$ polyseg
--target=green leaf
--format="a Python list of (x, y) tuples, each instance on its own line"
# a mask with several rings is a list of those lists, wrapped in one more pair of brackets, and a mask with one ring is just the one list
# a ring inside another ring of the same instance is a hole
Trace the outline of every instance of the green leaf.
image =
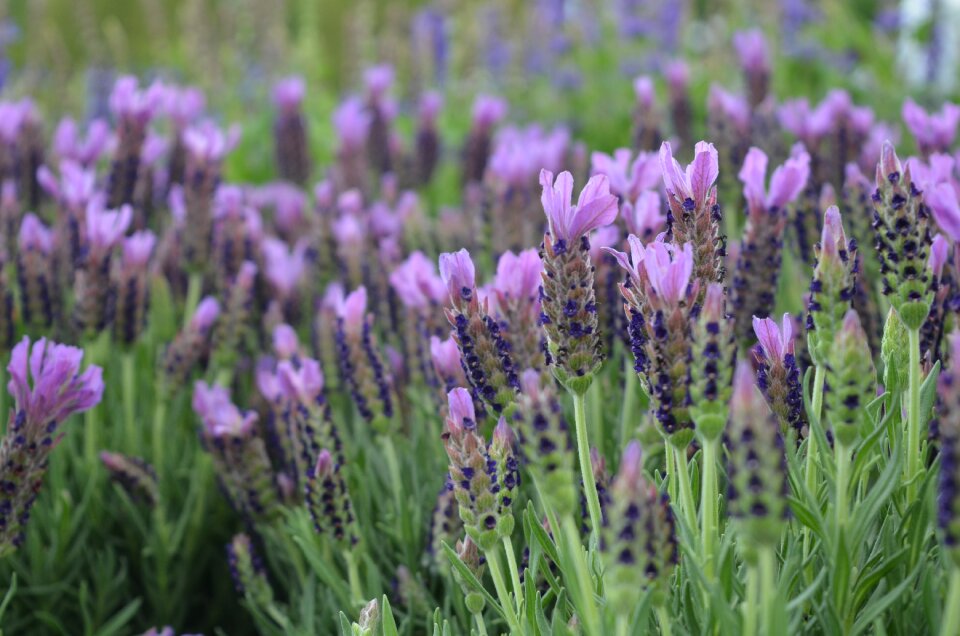
[(398, 631), (394, 616), (387, 596), (383, 594), (381, 602), (381, 623), (383, 636), (398, 636)]
[(850, 636), (856, 636), (869, 628), (873, 625), (875, 619), (879, 618), (886, 610), (890, 606), (900, 597), (902, 593), (912, 585), (914, 577), (920, 569), (920, 564), (904, 580), (890, 591), (878, 599), (874, 600), (868, 604), (864, 610), (858, 617), (850, 633)]
[(920, 416), (921, 430), (926, 430), (925, 425), (931, 418), (937, 395), (936, 396), (937, 380), (939, 375), (941, 362), (938, 360), (933, 366), (921, 385), (920, 394)]

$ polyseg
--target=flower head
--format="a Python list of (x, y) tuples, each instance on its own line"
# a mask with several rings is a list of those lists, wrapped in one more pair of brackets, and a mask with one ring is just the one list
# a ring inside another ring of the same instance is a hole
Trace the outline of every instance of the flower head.
[(361, 100), (355, 96), (344, 101), (335, 111), (333, 115), (333, 124), (342, 149), (356, 150), (362, 148), (366, 141), (371, 121), (371, 117)]
[(782, 317), (781, 328), (773, 319), (753, 317), (753, 329), (766, 357), (771, 360), (783, 361), (786, 355), (793, 355), (795, 348), (792, 317), (786, 313)]
[(957, 127), (960, 122), (960, 106), (948, 102), (944, 103), (939, 113), (928, 113), (911, 99), (907, 98), (904, 103), (902, 109), (902, 117), (921, 150), (925, 154), (936, 150), (945, 151), (951, 147), (956, 136)]
[(554, 242), (564, 241), (570, 244), (595, 229), (613, 222), (616, 218), (618, 211), (617, 198), (609, 192), (609, 182), (606, 176), (598, 175), (591, 178), (581, 192), (576, 205), (571, 205), (573, 178), (569, 172), (562, 172), (555, 180), (552, 172), (543, 169), (540, 175), (540, 182), (543, 189), (541, 200)]
[(232, 402), (228, 389), (218, 385), (210, 386), (202, 381), (195, 382), (192, 403), (193, 410), (200, 416), (205, 434), (215, 438), (225, 437), (242, 436), (251, 432), (257, 419), (256, 413), (252, 411), (244, 413)]
[(506, 101), (498, 97), (487, 95), (478, 95), (473, 105), (472, 116), (473, 128), (486, 131), (505, 117), (508, 109)]
[(86, 207), (86, 226), (87, 240), (92, 248), (105, 252), (116, 246), (129, 227), (132, 219), (132, 208), (128, 205), (121, 206), (118, 210), (110, 211), (104, 210), (100, 201), (93, 201)]
[(80, 368), (84, 353), (82, 349), (56, 343), (42, 338), (31, 345), (29, 337), (25, 336), (13, 349), (7, 369), (10, 376), (7, 388), (14, 398), (17, 410), (25, 413), (28, 422), (36, 426), (45, 426), (49, 423), (61, 423), (71, 414), (85, 411), (97, 405), (101, 400), (104, 388), (101, 368), (92, 364), (81, 373)]
[(735, 33), (733, 37), (733, 44), (738, 56), (741, 65), (747, 72), (769, 72), (770, 66), (769, 53), (766, 40), (762, 31), (755, 29)]
[(131, 268), (135, 269), (145, 267), (151, 257), (156, 241), (156, 236), (151, 230), (142, 230), (126, 238), (123, 243), (123, 264), (125, 268)]
[(190, 325), (191, 329), (198, 332), (205, 332), (211, 328), (219, 316), (220, 312), (220, 305), (216, 298), (208, 296), (199, 303), (195, 312), (191, 318)]
[(188, 152), (197, 162), (212, 163), (220, 162), (239, 142), (241, 131), (239, 125), (233, 125), (225, 133), (221, 128), (211, 121), (206, 121), (186, 129), (183, 135), (183, 142)]
[(743, 192), (752, 209), (763, 210), (779, 210), (796, 198), (806, 185), (809, 174), (809, 156), (805, 151), (788, 159), (783, 165), (776, 168), (771, 178), (769, 193), (765, 189), (765, 181), (768, 161), (765, 153), (757, 147), (751, 147), (747, 154), (742, 168), (738, 176), (744, 184)]
[(303, 78), (299, 76), (290, 76), (279, 81), (274, 85), (273, 92), (273, 99), (275, 104), (282, 110), (286, 112), (296, 111), (300, 108), (305, 92), (305, 83)]
[(117, 118), (134, 120), (143, 126), (150, 120), (163, 104), (166, 90), (162, 83), (154, 82), (145, 90), (140, 90), (137, 78), (132, 76), (123, 76), (117, 80), (109, 97), (110, 110)]
[(390, 274), (389, 282), (400, 299), (406, 306), (413, 308), (426, 308), (432, 303), (441, 303), (447, 294), (447, 289), (442, 278), (438, 277), (434, 263), (419, 251), (415, 251), (399, 266)]
[(509, 299), (535, 299), (539, 290), (543, 268), (542, 262), (536, 249), (529, 249), (517, 254), (508, 251), (504, 253), (498, 262), (494, 285), (495, 290), (503, 297)]
[(55, 239), (53, 231), (46, 227), (34, 213), (27, 213), (23, 219), (18, 237), (18, 246), (21, 251), (25, 251), (36, 250), (44, 254), (50, 254), (55, 244)]
[(663, 142), (660, 149), (660, 161), (664, 184), (667, 194), (685, 207), (698, 208), (706, 203), (719, 173), (718, 154), (713, 144), (701, 141), (696, 144), (694, 160), (684, 169), (673, 157), (670, 142)]
[(451, 301), (455, 304), (470, 300), (476, 287), (475, 276), (475, 268), (469, 253), (466, 249), (462, 249), (457, 252), (440, 254), (439, 267), (441, 279), (446, 287)]

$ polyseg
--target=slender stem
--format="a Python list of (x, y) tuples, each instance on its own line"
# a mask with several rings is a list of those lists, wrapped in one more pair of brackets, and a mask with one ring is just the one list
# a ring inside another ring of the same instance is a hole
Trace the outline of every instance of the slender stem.
[(671, 445), (675, 457), (676, 465), (676, 473), (678, 480), (681, 507), (691, 531), (695, 532), (697, 528), (697, 511), (692, 489), (689, 473), (686, 449), (681, 449)]
[(519, 570), (511, 537), (505, 535), (502, 540), (503, 547), (506, 554), (508, 567), (510, 571), (512, 583), (515, 595), (515, 602), (519, 613), (521, 601), (523, 597), (522, 585), (520, 581)]
[(100, 424), (98, 414), (98, 407), (96, 406), (84, 412), (84, 438), (85, 456), (89, 466), (95, 465), (100, 445)]
[(661, 636), (671, 636), (672, 633), (671, 628), (671, 620), (665, 605), (661, 604), (656, 609), (657, 620), (659, 624)]
[(574, 575), (571, 584), (580, 588), (579, 592), (582, 599), (582, 606), (578, 608), (584, 629), (584, 633), (588, 636), (593, 636), (601, 633), (599, 629), (600, 622), (594, 595), (594, 584), (577, 526), (573, 519), (572, 515), (567, 515), (563, 521), (563, 534), (569, 553), (574, 561), (573, 565)]
[(598, 377), (591, 385), (586, 398), (589, 402), (590, 412), (590, 422), (593, 430), (589, 432), (593, 437), (595, 446), (602, 452), (605, 447), (606, 436), (602, 413), (603, 387), (602, 383)]
[(708, 579), (714, 577), (716, 555), (719, 529), (718, 524), (718, 501), (719, 495), (718, 488), (717, 465), (718, 442), (714, 439), (702, 439), (702, 449), (703, 469), (701, 487), (701, 534), (703, 549), (704, 572)]
[(917, 498), (917, 475), (920, 469), (921, 418), (920, 407), (920, 382), (921, 378), (920, 357), (920, 343), (919, 330), (910, 330), (908, 332), (909, 356), (908, 411), (906, 454), (905, 479), (909, 482), (907, 488), (907, 503), (911, 503)]
[[(818, 491), (818, 475), (817, 471), (818, 457), (817, 437), (812, 429), (813, 425), (811, 421), (807, 441), (807, 451), (805, 467), (805, 486), (815, 499)], [(825, 366), (817, 365), (815, 372), (811, 409), (813, 418), (819, 420), (821, 414), (825, 379)], [(804, 563), (808, 559), (812, 545), (812, 535), (808, 527), (803, 527), (803, 551)], [(812, 567), (807, 567), (807, 579), (812, 582), (813, 574)]]
[(672, 446), (668, 439), (664, 438), (664, 458), (666, 470), (667, 486), (668, 495), (671, 501), (679, 503), (677, 496), (677, 479), (675, 475), (676, 469)]
[(773, 618), (775, 613), (775, 603), (777, 598), (776, 575), (776, 556), (773, 546), (765, 546), (760, 547), (758, 567), (760, 588), (759, 592), (760, 612), (763, 618), (760, 631), (764, 634), (774, 634)]
[(522, 633), (519, 622), (512, 603), (510, 601), (510, 597), (502, 570), (499, 561), (499, 557), (496, 550), (490, 550), (485, 554), (498, 599), (508, 623), (510, 629), (512, 633), (517, 634)]
[(625, 614), (620, 614), (616, 616), (615, 631), (615, 636), (628, 636), (629, 632), (629, 625), (628, 618)]
[(743, 636), (757, 636), (759, 625), (759, 616), (760, 578), (758, 566), (750, 563), (747, 567), (747, 575), (745, 595), (746, 595), (744, 607), (744, 623)]
[(479, 636), (487, 636), (487, 632), (482, 614), (482, 612), (477, 612), (474, 616), (477, 627), (477, 632)]
[(836, 497), (835, 508), (837, 532), (839, 534), (846, 523), (849, 510), (848, 507), (848, 496), (851, 461), (851, 453), (848, 447), (838, 442), (835, 445), (835, 461), (837, 469), (836, 480)]
[(122, 374), (121, 372), (123, 400), (124, 425), (126, 432), (128, 448), (135, 452), (139, 452), (139, 428), (135, 414), (136, 396), (136, 375), (134, 353), (131, 349), (122, 353)]
[(188, 283), (187, 297), (185, 301), (183, 323), (185, 329), (190, 321), (195, 310), (199, 303), (200, 297), (202, 291), (203, 275), (199, 272), (191, 272), (189, 276)]
[(953, 566), (951, 569), (948, 592), (946, 597), (945, 610), (941, 625), (940, 636), (952, 636), (956, 634), (960, 634), (960, 568)]
[(343, 553), (347, 568), (348, 579), (351, 597), (353, 602), (359, 606), (363, 605), (364, 599), (360, 581), (358, 565), (353, 550), (347, 549)]
[(581, 470), (581, 474), (591, 525), (591, 540), (595, 542), (598, 538), (598, 533), (601, 526), (601, 514), (598, 495), (594, 478), (590, 456), (590, 447), (588, 438), (583, 396), (572, 392), (574, 406), (578, 456)]
[[(153, 467), (160, 477), (164, 472), (164, 449), (166, 433), (166, 415), (167, 397), (160, 392), (155, 396), (154, 413), (152, 428), (152, 449)], [(163, 481), (161, 478), (160, 482), (162, 485)]]

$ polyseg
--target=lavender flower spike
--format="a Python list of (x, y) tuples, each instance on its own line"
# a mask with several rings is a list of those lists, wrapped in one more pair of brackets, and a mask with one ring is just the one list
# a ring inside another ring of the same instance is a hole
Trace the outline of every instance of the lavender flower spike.
[(718, 439), (727, 421), (727, 409), (735, 355), (734, 318), (726, 313), (725, 292), (721, 285), (714, 283), (708, 286), (700, 313), (692, 327), (692, 351), (690, 397), (691, 401), (691, 415), (701, 436), (708, 440)]
[(951, 365), (939, 374), (937, 385), (937, 393), (939, 398), (938, 415), (941, 446), (937, 501), (937, 521), (942, 533), (944, 543), (949, 557), (956, 566), (960, 566), (960, 391), (958, 387), (960, 376), (957, 372), (960, 359), (960, 331), (954, 331), (948, 338), (948, 346)]
[(10, 377), (7, 387), (16, 402), (10, 414), (6, 433), (0, 446), (0, 557), (18, 549), (24, 540), (25, 527), (48, 465), (50, 453), (63, 436), (60, 427), (70, 415), (90, 409), (100, 402), (104, 388), (101, 367), (90, 366), (81, 373), (80, 368), (84, 354), (81, 349), (41, 339), (32, 345), (29, 338), (25, 337), (13, 349), (7, 370)]
[(24, 216), (18, 236), (17, 265), (17, 278), (21, 293), (23, 319), (25, 324), (47, 327), (51, 326), (59, 311), (60, 295), (57, 291), (57, 282), (53, 274), (55, 270), (55, 245), (56, 239), (53, 231), (48, 228), (31, 212)]
[(165, 382), (169, 387), (184, 383), (193, 369), (211, 347), (211, 334), (220, 314), (220, 304), (214, 297), (205, 297), (199, 304), (187, 327), (177, 334), (164, 353), (161, 370)]
[(146, 324), (149, 299), (149, 263), (157, 238), (149, 229), (134, 234), (124, 241), (123, 246), (122, 267), (116, 271), (113, 294), (115, 303), (114, 320), (114, 332), (120, 342), (129, 345), (138, 339)]
[(475, 284), (475, 268), (469, 254), (465, 249), (455, 253), (441, 254), (439, 266), (440, 275), (448, 291), (451, 307), (446, 310), (447, 318), (454, 331), (453, 336), (458, 345), (465, 375), (476, 395), (487, 402), (499, 414), (513, 402), (519, 385), (509, 343), (502, 334), (499, 322), (490, 315), (487, 301), (481, 303)]
[(275, 154), (280, 175), (282, 179), (304, 186), (309, 178), (311, 167), (306, 123), (302, 113), (302, 103), (305, 91), (305, 83), (302, 77), (294, 76), (279, 81), (274, 87), (273, 98), (278, 110), (274, 125)]
[(75, 275), (74, 286), (76, 301), (74, 308), (74, 322), (78, 329), (89, 334), (98, 332), (108, 325), (109, 316), (106, 310), (111, 289), (109, 277), (112, 252), (128, 229), (132, 219), (132, 209), (126, 205), (116, 211), (103, 210), (101, 201), (93, 200), (88, 206), (86, 212), (86, 250), (81, 266)]
[(830, 354), (830, 360), (826, 374), (826, 382), (830, 389), (825, 396), (827, 420), (836, 442), (851, 450), (859, 435), (861, 422), (865, 416), (863, 399), (876, 394), (876, 372), (867, 338), (856, 311), (850, 309), (846, 314), (840, 329), (837, 333)]
[(793, 320), (789, 314), (783, 314), (782, 328), (771, 318), (753, 318), (752, 327), (760, 344), (752, 351), (757, 364), (757, 383), (772, 410), (780, 422), (781, 433), (785, 438), (788, 434), (801, 435), (806, 424), (804, 414), (800, 373), (795, 354), (795, 344), (793, 330)]
[(804, 152), (789, 159), (775, 170), (771, 178), (769, 192), (766, 187), (767, 155), (761, 150), (753, 146), (748, 152), (739, 176), (744, 185), (743, 191), (748, 207), (748, 217), (733, 277), (733, 304), (739, 340), (746, 341), (751, 337), (750, 316), (767, 317), (772, 310), (781, 267), (783, 239), (787, 221), (787, 206), (803, 191), (809, 176), (809, 155)]
[(588, 232), (614, 222), (618, 213), (618, 199), (609, 192), (609, 181), (602, 175), (592, 177), (581, 192), (576, 206), (571, 205), (573, 179), (569, 172), (563, 172), (555, 180), (551, 172), (544, 170), (539, 177), (543, 192), (541, 200), (548, 222), (548, 231), (544, 236), (541, 251), (543, 266), (541, 293), (542, 323), (547, 339), (550, 365), (558, 379), (570, 390), (581, 395), (586, 392), (602, 362), (602, 344), (599, 336), (593, 266), (590, 258)]
[(751, 30), (735, 33), (733, 37), (733, 44), (736, 51), (747, 82), (750, 101), (750, 105), (755, 108), (765, 100), (769, 89), (771, 65), (766, 40), (761, 30)]
[(847, 239), (838, 207), (832, 206), (825, 211), (821, 241), (815, 247), (817, 262), (810, 288), (807, 322), (809, 352), (813, 361), (816, 365), (827, 365), (828, 351), (848, 309), (852, 306), (858, 267), (856, 240)]
[(308, 474), (305, 499), (317, 532), (321, 534), (329, 534), (334, 541), (346, 549), (353, 548), (359, 541), (356, 519), (353, 510), (353, 506), (342, 471), (342, 466), (328, 449), (324, 448), (319, 451), (316, 462)]
[(668, 218), (668, 238), (679, 245), (690, 243), (694, 249), (694, 264), (695, 278), (699, 280), (703, 291), (708, 284), (715, 282), (722, 283), (724, 278), (725, 239), (720, 232), (721, 211), (716, 202), (716, 190), (714, 186), (719, 174), (718, 152), (712, 144), (701, 141), (696, 144), (694, 161), (684, 169), (673, 157), (669, 142), (664, 142), (660, 149), (660, 163), (670, 211)]

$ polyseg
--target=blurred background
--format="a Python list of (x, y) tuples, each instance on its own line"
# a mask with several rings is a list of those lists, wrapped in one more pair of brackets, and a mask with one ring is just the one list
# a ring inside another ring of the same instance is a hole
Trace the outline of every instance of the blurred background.
[[(269, 88), (276, 78), (295, 72), (308, 79), (307, 109), (318, 132), (312, 136), (321, 159), (333, 144), (325, 131), (335, 100), (360, 85), (362, 68), (385, 60), (396, 66), (401, 110), (407, 110), (423, 88), (441, 88), (448, 94), (447, 127), (466, 126), (469, 99), (478, 91), (493, 91), (509, 98), (513, 120), (565, 120), (594, 147), (610, 149), (621, 143), (632, 103), (631, 78), (641, 73), (657, 74), (670, 58), (684, 55), (693, 65), (694, 104), (702, 110), (710, 81), (736, 85), (740, 80), (729, 39), (733, 30), (758, 26), (768, 33), (776, 55), (773, 92), (820, 99), (829, 88), (845, 86), (857, 101), (870, 101), (880, 119), (895, 120), (906, 91), (931, 104), (956, 94), (960, 0), (423, 0), (3, 0), (0, 4), (0, 84), (5, 97), (33, 95), (44, 111), (84, 112), (88, 117), (106, 114), (106, 97), (117, 73), (128, 73), (196, 84), (207, 91), (214, 111), (249, 128), (268, 125)], [(257, 177), (255, 161), (242, 176)]]

